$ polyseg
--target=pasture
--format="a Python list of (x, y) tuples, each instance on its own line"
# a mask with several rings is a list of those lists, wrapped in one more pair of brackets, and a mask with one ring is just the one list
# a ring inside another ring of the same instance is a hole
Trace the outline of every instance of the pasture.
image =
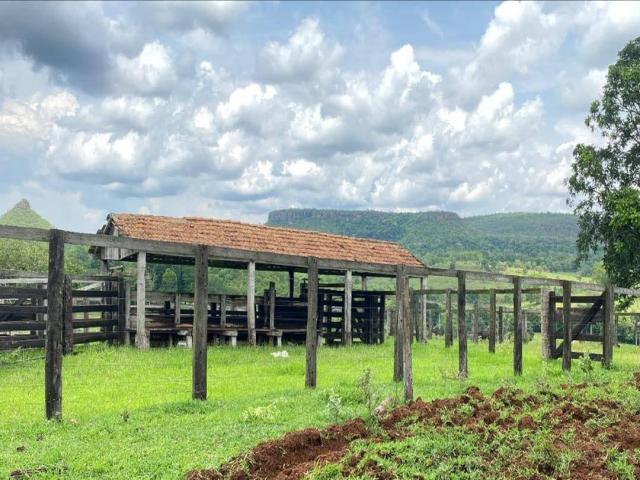
[[(208, 401), (191, 401), (192, 350), (169, 348), (141, 351), (128, 347), (86, 346), (63, 359), (63, 391), (64, 417), (62, 422), (44, 421), (44, 363), (42, 350), (12, 352), (0, 355), (0, 475), (3, 479), (15, 471), (31, 478), (182, 478), (191, 469), (215, 467), (259, 442), (302, 427), (322, 426), (366, 414), (367, 410), (356, 385), (364, 370), (369, 368), (377, 395), (402, 397), (402, 384), (393, 382), (393, 340), (381, 345), (354, 346), (347, 348), (320, 348), (318, 352), (318, 384), (315, 390), (304, 389), (305, 349), (301, 346), (285, 346), (289, 358), (273, 358), (273, 347), (208, 348)], [(488, 353), (487, 342), (469, 343), (469, 379), (457, 380), (457, 348), (445, 349), (443, 338), (435, 338), (426, 345), (414, 344), (413, 368), (415, 396), (427, 400), (458, 395), (473, 385), (488, 393), (505, 384), (531, 391), (543, 381), (553, 385), (585, 381), (585, 374), (576, 360), (571, 373), (562, 373), (561, 361), (542, 362), (538, 338), (524, 345), (522, 377), (513, 377), (513, 345), (507, 342), (497, 345), (495, 354)], [(594, 364), (593, 379), (627, 380), (639, 368), (637, 347), (623, 345), (616, 349), (613, 368), (608, 371)], [(578, 344), (577, 350), (587, 351), (587, 346)]]

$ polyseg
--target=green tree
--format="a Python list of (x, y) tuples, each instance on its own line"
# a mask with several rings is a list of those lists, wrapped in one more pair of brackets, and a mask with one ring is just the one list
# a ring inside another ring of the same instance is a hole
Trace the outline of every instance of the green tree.
[(640, 37), (630, 42), (619, 53), (617, 62), (609, 67), (606, 84), (601, 98), (593, 102), (588, 116), (585, 121), (586, 125), (603, 136), (602, 145), (578, 144), (575, 148), (571, 175), (568, 182), (570, 196), (569, 203), (578, 217), (579, 229), (577, 244), (579, 253), (578, 262), (582, 261), (595, 252), (602, 251), (604, 265), (608, 278), (617, 285), (631, 287), (640, 283), (640, 180)]

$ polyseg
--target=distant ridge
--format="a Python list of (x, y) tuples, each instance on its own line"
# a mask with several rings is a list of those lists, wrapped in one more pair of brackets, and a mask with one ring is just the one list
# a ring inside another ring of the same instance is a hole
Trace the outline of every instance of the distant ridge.
[[(510, 213), (463, 217), (453, 212), (443, 211), (415, 212), (389, 212), (366, 210), (285, 209), (269, 212), (267, 224), (394, 241), (401, 244), (430, 265), (448, 267), (454, 265), (492, 270), (507, 266), (516, 266), (560, 272), (576, 271), (575, 261), (576, 253), (575, 245), (578, 229), (576, 218), (572, 214), (554, 213)], [(581, 267), (580, 273), (590, 273), (592, 263)]]
[(54, 226), (32, 209), (28, 199), (22, 199), (0, 217), (0, 224), (16, 226), (39, 228), (51, 228)]

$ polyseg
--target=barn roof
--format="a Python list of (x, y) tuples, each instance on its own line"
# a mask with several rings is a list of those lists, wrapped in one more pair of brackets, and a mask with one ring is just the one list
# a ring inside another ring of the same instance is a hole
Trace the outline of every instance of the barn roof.
[(254, 252), (274, 253), (307, 257), (311, 256), (323, 259), (390, 265), (424, 266), (414, 255), (396, 243), (331, 234), (313, 231), (267, 226), (219, 219), (192, 217), (171, 217), (128, 213), (126, 214), (112, 214), (108, 217), (109, 223), (103, 227), (103, 233), (114, 233), (114, 226), (118, 236), (147, 240), (165, 241), (239, 249)]

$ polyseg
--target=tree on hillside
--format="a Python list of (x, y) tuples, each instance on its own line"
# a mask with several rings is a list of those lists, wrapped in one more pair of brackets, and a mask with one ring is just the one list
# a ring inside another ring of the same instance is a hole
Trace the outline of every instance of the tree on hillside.
[(575, 147), (572, 174), (568, 180), (570, 197), (569, 202), (579, 220), (579, 232), (577, 244), (579, 253), (579, 263), (600, 249), (603, 253), (603, 262), (608, 277), (615, 285), (630, 287), (640, 284), (640, 37), (628, 43), (619, 53), (617, 62), (609, 67), (606, 84), (601, 98), (593, 102), (585, 124), (594, 131), (600, 132), (603, 138), (602, 145), (591, 145), (579, 144)]

